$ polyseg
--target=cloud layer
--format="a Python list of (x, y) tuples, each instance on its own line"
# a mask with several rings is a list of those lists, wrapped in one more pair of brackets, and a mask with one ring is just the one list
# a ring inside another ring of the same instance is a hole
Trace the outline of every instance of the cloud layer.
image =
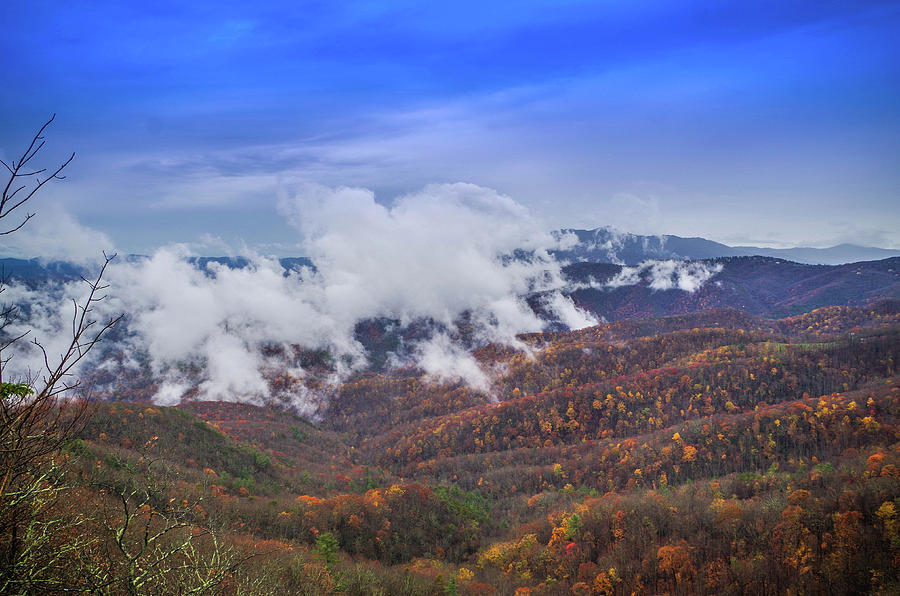
[[(492, 374), (473, 359), (472, 348), (492, 342), (521, 347), (517, 334), (543, 330), (550, 322), (573, 329), (598, 324), (597, 318), (575, 305), (566, 293), (577, 289), (562, 278), (561, 266), (548, 251), (565, 246), (572, 238), (545, 233), (524, 208), (508, 197), (486, 188), (460, 183), (429, 186), (395, 200), (389, 207), (377, 201), (372, 190), (304, 184), (280, 196), (278, 210), (295, 227), (314, 266), (286, 270), (277, 259), (248, 253), (246, 267), (211, 262), (200, 268), (186, 245), (163, 247), (148, 258), (120, 260), (107, 269), (108, 299), (95, 307), (97, 319), (126, 313), (125, 325), (111, 347), (126, 354), (125, 368), (144, 372), (158, 382), (154, 400), (164, 404), (178, 403), (186, 394), (203, 399), (260, 403), (282, 401), (311, 416), (324, 394), (309, 387), (325, 387), (370, 364), (371, 357), (355, 334), (361, 321), (386, 321), (401, 337), (386, 359), (391, 366), (416, 365), (435, 380), (460, 380), (490, 395)], [(13, 333), (28, 331), (55, 355), (63, 350), (71, 321), (72, 301), (85, 293), (81, 282), (30, 289), (22, 284), (8, 287), (3, 299), (28, 306), (24, 319), (8, 329)], [(655, 290), (695, 291), (722, 268), (697, 262), (651, 261), (623, 269), (604, 288), (644, 284)], [(12, 364), (3, 373), (25, 376), (41, 369), (40, 352), (19, 342)], [(326, 367), (310, 365), (299, 356), (305, 350), (328, 354)], [(273, 391), (273, 377), (289, 378), (287, 385)], [(114, 366), (97, 354), (93, 366)], [(539, 317), (526, 300), (530, 299), (542, 311)]]
[[(96, 314), (127, 313), (128, 351), (147, 354), (153, 375), (162, 380), (155, 399), (165, 403), (176, 403), (191, 386), (198, 385), (200, 398), (262, 402), (271, 398), (266, 373), (280, 369), (301, 380), (307, 373), (290, 357), (291, 346), (328, 351), (333, 357), (335, 379), (366, 365), (369, 357), (353, 333), (359, 321), (384, 318), (403, 325), (418, 324), (426, 331), (401, 354), (395, 354), (394, 363), (414, 363), (436, 379), (464, 379), (477, 389), (489, 390), (489, 377), (465, 348), (490, 342), (517, 345), (516, 334), (542, 330), (545, 324), (524, 301), (527, 294), (543, 293), (545, 310), (568, 327), (581, 327), (598, 322), (562, 293), (565, 287), (559, 264), (547, 253), (557, 242), (539, 227), (522, 205), (489, 189), (462, 183), (431, 186), (399, 198), (390, 207), (378, 203), (367, 189), (302, 185), (280, 197), (279, 210), (304, 237), (304, 248), (316, 267), (285, 272), (278, 260), (249, 254), (250, 265), (238, 269), (213, 263), (204, 271), (188, 261), (189, 250), (182, 246), (165, 247), (144, 260), (116, 263), (108, 269), (109, 299)], [(31, 313), (41, 319), (34, 332), (43, 338), (64, 337), (62, 311), (51, 310), (48, 294), (31, 293), (17, 297), (42, 307)], [(299, 382), (291, 398), (298, 409), (312, 409), (308, 393)], [(51, 294), (56, 298), (77, 294), (77, 286), (58, 286)], [(17, 360), (35, 365), (22, 353)], [(283, 346), (281, 350), (263, 350), (264, 346)], [(465, 332), (457, 327), (465, 319)]]
[(653, 290), (664, 290), (677, 289), (687, 292), (693, 292), (697, 290), (712, 277), (723, 270), (723, 264), (711, 265), (701, 262), (666, 260), (664, 261), (647, 261), (633, 267), (625, 267), (614, 277), (604, 284), (607, 288), (614, 288), (633, 285), (644, 282)]
[(106, 234), (84, 226), (70, 213), (58, 203), (51, 203), (42, 207), (40, 212), (20, 231), (4, 238), (3, 252), (11, 256), (26, 258), (37, 256), (49, 261), (60, 260), (81, 265), (97, 263), (102, 257), (102, 251), (111, 249), (114, 244)]

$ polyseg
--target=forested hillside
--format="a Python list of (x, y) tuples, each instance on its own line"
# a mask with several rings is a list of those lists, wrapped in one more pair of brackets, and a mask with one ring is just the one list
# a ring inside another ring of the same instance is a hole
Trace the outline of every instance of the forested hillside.
[[(807, 265), (769, 257), (726, 257), (693, 262), (700, 272), (717, 271), (706, 284), (690, 285), (691, 291), (659, 290), (677, 287), (682, 280), (676, 271), (658, 265), (627, 268), (603, 263), (575, 263), (566, 267), (565, 272), (572, 281), (589, 285), (573, 292), (572, 296), (578, 304), (612, 321), (630, 318), (642, 318), (701, 312), (716, 308), (735, 308), (744, 312), (776, 318), (803, 314), (818, 308), (837, 305), (863, 306), (885, 298), (900, 299), (900, 257), (834, 266)], [(629, 273), (637, 283), (620, 283), (623, 273)]]
[(129, 401), (94, 403), (51, 470), (65, 481), (40, 512), (48, 524), (72, 529), (44, 535), (33, 547), (47, 559), (41, 577), (48, 592), (61, 585), (109, 593), (175, 593), (192, 587), (219, 593), (562, 594), (699, 593), (896, 593), (900, 586), (900, 303), (884, 301), (863, 307), (830, 306), (779, 320), (726, 309), (654, 319), (631, 319), (576, 331), (523, 335), (527, 352), (489, 344), (475, 355), (496, 373), (489, 395), (459, 383), (433, 383), (414, 368), (359, 374), (331, 389), (316, 422), (277, 409), (222, 402), (188, 402), (174, 409)]

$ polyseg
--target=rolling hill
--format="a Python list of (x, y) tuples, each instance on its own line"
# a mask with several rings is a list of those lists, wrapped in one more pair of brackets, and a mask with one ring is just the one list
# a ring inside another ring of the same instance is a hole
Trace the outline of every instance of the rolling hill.
[[(522, 350), (499, 344), (480, 345), (471, 355), (490, 376), (489, 390), (478, 390), (460, 381), (438, 381), (413, 366), (378, 366), (340, 378), (327, 352), (293, 350), (309, 378), (297, 379), (295, 371), (272, 370), (266, 380), (279, 387), (307, 381), (320, 406), (308, 419), (278, 407), (187, 399), (176, 408), (151, 404), (154, 378), (146, 365), (125, 376), (112, 367), (99, 371), (111, 401), (63, 405), (59, 417), (83, 416), (61, 448), (26, 476), (52, 496), (31, 513), (30, 548), (53, 563), (39, 567), (43, 584), (101, 593), (176, 593), (192, 590), (226, 594), (594, 594), (897, 593), (900, 589), (900, 258), (838, 266), (806, 265), (768, 257), (732, 256), (671, 265), (572, 264), (564, 268), (577, 303), (609, 319), (589, 328), (519, 335)], [(367, 346), (386, 355), (417, 327), (399, 328), (389, 321), (365, 321), (356, 330)], [(541, 295), (529, 298), (539, 312)]]
[[(863, 306), (828, 306), (777, 320), (736, 309), (716, 309), (664, 317), (628, 318), (585, 329), (522, 335), (532, 354), (490, 344), (476, 352), (479, 361), (497, 372), (490, 396), (458, 383), (434, 383), (414, 369), (359, 373), (331, 389), (316, 422), (274, 409), (234, 403), (188, 402), (174, 409), (138, 403), (98, 403), (69, 452), (75, 511), (87, 511), (116, 487), (154, 480), (161, 461), (171, 478), (158, 501), (202, 499), (202, 507), (180, 519), (201, 531), (213, 531), (232, 552), (254, 553), (217, 584), (222, 592), (335, 593), (475, 594), (666, 593), (894, 592), (900, 585), (900, 539), (897, 506), (900, 501), (900, 300), (884, 300)], [(785, 267), (784, 262), (738, 260), (756, 267)], [(97, 544), (109, 539), (100, 525)]]
[(623, 266), (598, 263), (578, 263), (567, 266), (563, 271), (573, 282), (593, 285), (575, 291), (571, 294), (578, 304), (609, 320), (616, 320), (632, 317), (651, 317), (702, 311), (713, 308), (735, 308), (751, 313), (774, 317), (788, 316), (831, 305), (863, 305), (882, 298), (900, 298), (900, 258), (896, 258), (834, 266), (805, 265), (768, 257), (729, 257), (700, 261), (710, 270), (722, 268), (695, 292), (684, 292), (677, 289), (655, 290), (651, 287), (652, 277), (650, 272), (640, 271), (640, 283), (608, 288), (610, 282), (623, 272)]

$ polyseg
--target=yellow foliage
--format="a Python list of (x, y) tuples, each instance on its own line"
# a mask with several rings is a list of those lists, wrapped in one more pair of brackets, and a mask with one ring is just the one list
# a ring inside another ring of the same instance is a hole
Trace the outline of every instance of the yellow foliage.
[(302, 495), (296, 498), (296, 502), (301, 505), (312, 506), (322, 504), (323, 500), (317, 497), (308, 495)]
[(683, 455), (682, 460), (688, 462), (695, 460), (698, 452), (696, 448), (690, 445), (685, 445), (683, 448)]
[(876, 512), (876, 515), (884, 522), (894, 519), (896, 516), (896, 507), (894, 503), (890, 501), (885, 501), (879, 508)]
[(880, 425), (874, 418), (870, 416), (865, 416), (862, 420), (863, 425), (868, 432), (876, 432), (880, 429)]
[(599, 596), (612, 596), (614, 593), (613, 583), (608, 574), (604, 572), (600, 572), (595, 578), (593, 585), (593, 593)]
[(403, 487), (397, 484), (393, 484), (385, 493), (386, 496), (396, 498), (404, 495), (406, 491)]

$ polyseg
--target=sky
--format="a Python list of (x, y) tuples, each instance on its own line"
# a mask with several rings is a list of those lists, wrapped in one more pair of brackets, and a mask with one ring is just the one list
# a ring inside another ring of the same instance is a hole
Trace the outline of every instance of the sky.
[(188, 243), (201, 254), (303, 254), (302, 213), (286, 213), (280, 205), (308, 189), (366, 189), (387, 209), (432, 185), (468, 183), (512, 199), (543, 229), (612, 226), (637, 233), (700, 236), (731, 244), (828, 246), (844, 242), (900, 249), (900, 3), (859, 1), (683, 2), (670, 1), (376, 2), (161, 1), (152, 3), (36, 0), (1, 4), (0, 158), (14, 159), (49, 115), (56, 113), (42, 156), (48, 165), (76, 152), (65, 181), (47, 187), (32, 208), (38, 214), (18, 241), (21, 256), (108, 249), (147, 254), (170, 243)]

